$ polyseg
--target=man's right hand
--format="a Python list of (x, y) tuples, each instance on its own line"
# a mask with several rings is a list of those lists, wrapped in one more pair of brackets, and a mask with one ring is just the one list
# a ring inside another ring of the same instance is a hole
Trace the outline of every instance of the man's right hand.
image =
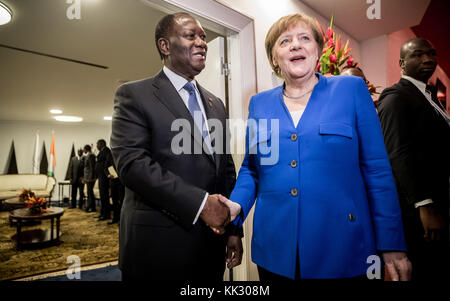
[(230, 210), (226, 205), (219, 201), (219, 195), (208, 195), (208, 197), (204, 207), (200, 214), (200, 218), (209, 226), (213, 228), (218, 229), (218, 234), (223, 234), (225, 231), (225, 227), (230, 221)]
[(441, 233), (445, 226), (443, 218), (438, 214), (433, 206), (422, 206), (418, 208), (420, 212), (420, 217), (424, 230), (424, 238), (429, 241), (441, 240)]

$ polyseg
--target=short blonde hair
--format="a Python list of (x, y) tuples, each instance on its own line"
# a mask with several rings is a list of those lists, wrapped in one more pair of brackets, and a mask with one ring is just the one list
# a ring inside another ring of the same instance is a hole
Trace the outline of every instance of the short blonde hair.
[(276, 42), (283, 32), (296, 25), (297, 23), (302, 22), (311, 30), (318, 47), (318, 58), (320, 58), (324, 44), (323, 36), (314, 19), (306, 15), (302, 15), (298, 13), (286, 16), (282, 17), (273, 24), (269, 30), (266, 36), (265, 43), (266, 53), (270, 64), (273, 70), (277, 76), (282, 77), (281, 71), (279, 67), (273, 64), (273, 57), (274, 59), (273, 50)]

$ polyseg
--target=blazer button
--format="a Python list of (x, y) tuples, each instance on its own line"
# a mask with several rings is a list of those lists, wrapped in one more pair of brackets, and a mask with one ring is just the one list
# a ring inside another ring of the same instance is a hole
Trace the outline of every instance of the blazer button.
[(291, 135), (291, 139), (292, 141), (296, 141), (298, 139), (298, 135), (294, 133), (294, 134)]
[(355, 220), (355, 216), (353, 214), (349, 214), (349, 219), (350, 221), (354, 221)]
[(292, 168), (295, 168), (297, 165), (297, 161), (295, 160), (293, 160), (290, 165), (291, 165)]
[(298, 190), (296, 188), (292, 188), (294, 189), (291, 189), (291, 195), (295, 197), (296, 196), (298, 195)]

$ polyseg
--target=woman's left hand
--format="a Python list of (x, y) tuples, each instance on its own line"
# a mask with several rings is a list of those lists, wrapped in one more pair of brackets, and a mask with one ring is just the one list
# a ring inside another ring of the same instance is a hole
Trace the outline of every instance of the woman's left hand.
[(408, 258), (404, 252), (384, 252), (382, 255), (385, 263), (386, 269), (388, 273), (391, 280), (394, 281), (407, 281), (411, 280), (412, 265)]

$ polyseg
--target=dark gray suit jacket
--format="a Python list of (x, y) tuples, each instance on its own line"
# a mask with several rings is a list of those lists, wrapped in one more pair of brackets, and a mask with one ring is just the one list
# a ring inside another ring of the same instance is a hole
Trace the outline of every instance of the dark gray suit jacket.
[[(220, 236), (213, 233), (200, 218), (194, 226), (193, 222), (207, 191), (211, 194), (220, 193), (228, 197), (233, 189), (236, 177), (234, 164), (230, 154), (214, 154), (214, 159), (206, 154), (174, 154), (171, 149), (172, 138), (180, 132), (171, 130), (172, 122), (177, 119), (186, 119), (194, 130), (189, 137), (192, 152), (196, 143), (201, 143), (201, 136), (198, 132), (194, 139), (194, 131), (198, 131), (188, 110), (177, 92), (162, 70), (155, 77), (125, 84), (118, 88), (115, 97), (111, 141), (110, 145), (119, 176), (126, 188), (125, 197), (121, 213), (119, 245), (119, 267), (128, 277), (144, 279), (221, 279), (224, 271), (226, 235)], [(220, 99), (198, 85), (207, 117), (220, 120), (223, 126), (223, 144), (229, 139), (225, 133), (227, 113)]]
[(84, 170), (84, 174), (83, 176), (85, 181), (88, 182), (95, 182), (96, 177), (95, 168), (96, 157), (93, 153), (89, 153), (89, 154), (83, 157)]
[(83, 177), (84, 169), (83, 157), (77, 158), (79, 157), (75, 156), (71, 158), (69, 166), (69, 177), (71, 184), (74, 184), (81, 183), (80, 179)]

